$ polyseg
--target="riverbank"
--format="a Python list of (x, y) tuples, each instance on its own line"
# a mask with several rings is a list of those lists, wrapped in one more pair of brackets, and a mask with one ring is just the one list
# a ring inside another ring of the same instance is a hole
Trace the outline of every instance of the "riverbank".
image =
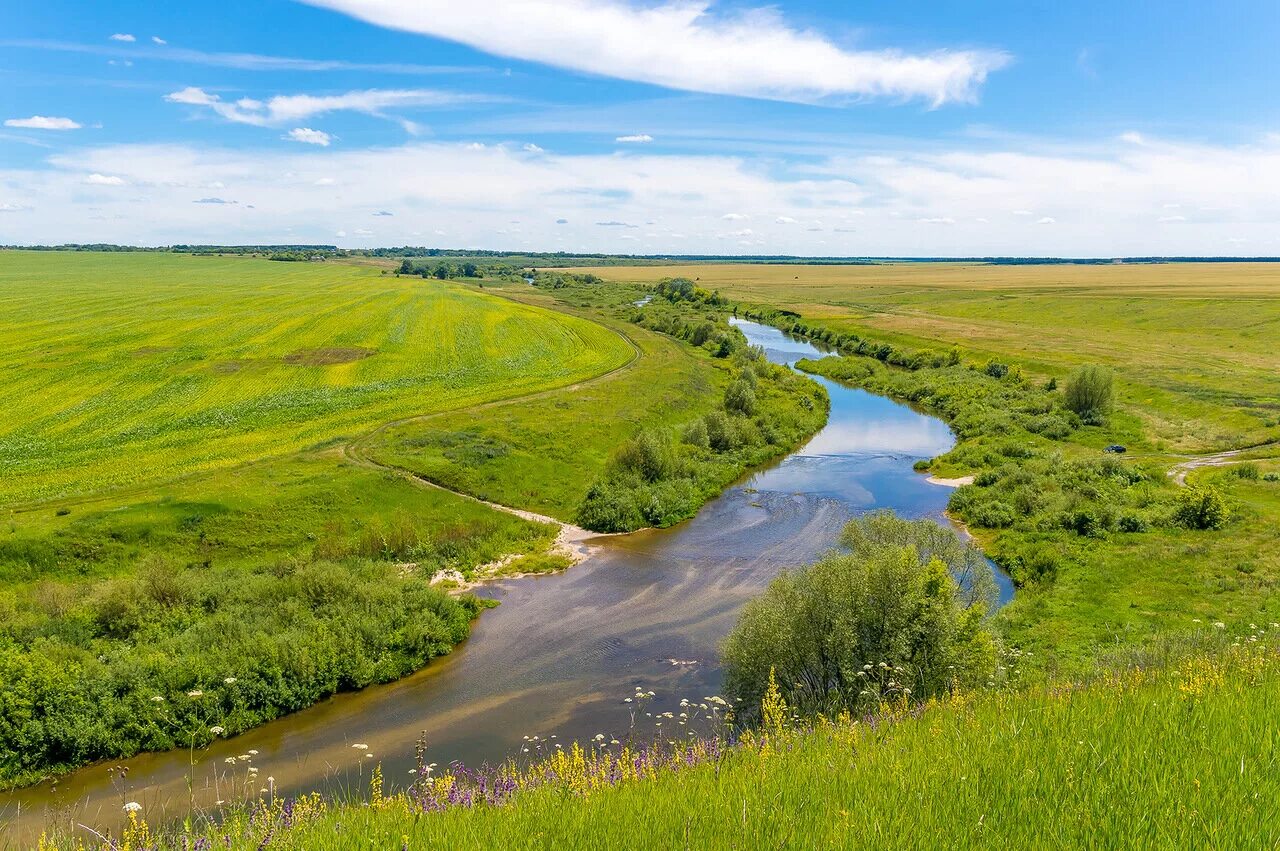
[(1280, 696), (1280, 664), (1267, 629), (1231, 637), (1204, 626), (1201, 648), (1150, 667), (1114, 671), (1091, 679), (958, 696), (909, 711), (887, 707), (872, 718), (767, 729), (735, 746), (704, 738), (657, 749), (609, 739), (573, 745), (522, 767), (475, 773), (438, 768), (403, 792), (378, 791), (356, 804), (310, 799), (290, 803), (266, 794), (248, 810), (162, 843), (165, 848), (193, 847), (197, 839), (233, 849), (458, 848), (618, 847), (786, 848), (843, 847), (853, 834), (884, 848), (919, 848), (945, 836), (957, 848), (1130, 847), (1170, 847), (1203, 841), (1223, 849), (1269, 847), (1280, 840), (1270, 804), (1280, 793), (1269, 744), (1280, 734), (1271, 706)]

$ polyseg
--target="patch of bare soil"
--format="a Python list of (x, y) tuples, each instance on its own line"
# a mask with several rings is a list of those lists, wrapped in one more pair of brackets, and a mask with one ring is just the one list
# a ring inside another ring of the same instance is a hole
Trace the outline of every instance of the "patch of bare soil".
[(299, 350), (285, 355), (282, 359), (287, 363), (306, 366), (324, 366), (355, 362), (377, 354), (377, 350), (359, 347), (330, 347), (325, 348)]

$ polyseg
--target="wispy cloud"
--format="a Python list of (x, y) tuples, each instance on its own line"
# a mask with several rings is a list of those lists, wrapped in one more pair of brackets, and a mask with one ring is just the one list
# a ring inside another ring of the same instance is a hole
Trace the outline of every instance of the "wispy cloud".
[(326, 147), (330, 145), (332, 137), (327, 132), (305, 127), (291, 129), (284, 137), (289, 140), (307, 144), (322, 146)]
[(648, 134), (633, 134), (631, 135), (624, 135), (616, 137), (615, 141), (619, 143), (637, 143), (639, 144), (650, 143), (654, 141), (653, 137)]
[(81, 124), (69, 118), (36, 115), (26, 118), (16, 118), (4, 120), (4, 126), (15, 128), (63, 131), (81, 129)]
[(495, 54), (581, 71), (690, 91), (798, 101), (844, 98), (922, 99), (934, 105), (972, 100), (990, 73), (1008, 64), (1009, 55), (995, 50), (942, 50), (925, 53), (844, 48), (817, 31), (793, 28), (773, 7), (718, 14), (711, 0), (671, 0), (655, 5), (623, 0), (470, 0), (304, 0), (381, 26), (447, 39)]
[(166, 40), (157, 36), (152, 36), (151, 40), (154, 44), (163, 46), (169, 44)]
[(277, 95), (265, 101), (249, 98), (242, 98), (234, 102), (222, 100), (221, 96), (198, 87), (188, 87), (164, 96), (168, 102), (206, 108), (229, 121), (263, 127), (285, 124), (336, 111), (352, 111), (381, 116), (383, 110), (398, 107), (439, 107), (489, 100), (482, 96), (423, 89), (354, 91), (336, 95)]
[(136, 38), (134, 35), (125, 33), (115, 33), (108, 38), (113, 41), (129, 43), (136, 42)]

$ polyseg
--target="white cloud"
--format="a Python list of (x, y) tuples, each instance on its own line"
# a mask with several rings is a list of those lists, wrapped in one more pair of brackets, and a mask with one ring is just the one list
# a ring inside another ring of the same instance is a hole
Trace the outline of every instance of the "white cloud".
[(480, 96), (422, 89), (353, 91), (337, 95), (277, 95), (265, 101), (244, 97), (233, 103), (222, 100), (220, 96), (198, 87), (188, 87), (164, 96), (168, 102), (208, 108), (228, 121), (264, 127), (289, 123), (336, 111), (353, 111), (378, 116), (386, 109), (400, 107), (446, 106), (487, 100)]
[(615, 142), (620, 143), (636, 143), (641, 144), (654, 142), (654, 138), (648, 134), (633, 134), (629, 135), (624, 135), (616, 137)]
[(955, 224), (955, 219), (951, 217), (921, 217), (916, 221), (926, 224), (939, 224), (950, 225)]
[(28, 118), (20, 118), (8, 119), (4, 121), (4, 126), (16, 128), (50, 130), (61, 131), (81, 129), (82, 125), (70, 118), (34, 115)]
[(1169, 215), (1167, 216), (1162, 216), (1157, 219), (1157, 223), (1174, 223), (1185, 222), (1187, 221), (1187, 217), (1180, 215)]
[[(766, 253), (824, 254), (822, 218), (841, 226), (854, 208), (868, 211), (858, 219), (858, 243), (884, 255), (1017, 255), (1094, 256), (1220, 254), (1238, 237), (1261, 254), (1274, 245), (1280, 216), (1280, 140), (1235, 146), (1211, 146), (1150, 140), (1144, 147), (1126, 147), (1102, 138), (1090, 146), (1042, 143), (992, 148), (990, 140), (929, 149), (889, 141), (846, 155), (804, 159), (789, 166), (771, 151), (757, 157), (696, 154), (527, 154), (517, 145), (471, 149), (455, 143), (423, 142), (361, 150), (298, 146), (261, 150), (165, 145), (92, 147), (58, 154), (32, 167), (0, 166), (0, 184), (8, 201), (34, 204), (34, 208), (5, 218), (6, 242), (330, 242), (339, 222), (366, 221), (375, 210), (394, 210), (397, 216), (379, 219), (379, 244), (419, 244), (410, 234), (448, 230), (441, 245), (502, 248), (498, 231), (517, 218), (531, 246), (619, 251), (623, 234), (660, 233), (645, 239), (647, 252), (721, 253), (730, 242), (721, 236), (751, 223), (707, 211), (768, 211), (768, 233)], [(210, 215), (216, 208), (191, 203), (205, 196), (243, 199), (252, 199), (264, 215), (257, 221)], [(1155, 221), (1174, 186), (1190, 220), (1175, 227)], [(1028, 228), (1010, 209), (1053, 211), (1054, 226)], [(925, 226), (919, 219), (954, 218), (955, 226)], [(779, 216), (799, 219), (796, 227), (773, 226)], [(129, 192), (106, 191), (122, 184), (138, 188)]]
[(743, 221), (750, 218), (748, 215), (740, 213), (732, 212), (723, 215), (721, 218), (726, 221)]
[(0, 212), (10, 213), (11, 212), (20, 212), (32, 209), (29, 207), (24, 205), (5, 202), (0, 202)]
[(1052, 217), (1045, 217), (1041, 217), (1041, 218), (1037, 220), (1036, 224), (1041, 225), (1049, 225), (1056, 224), (1056, 219)]
[(1023, 209), (1012, 210), (1011, 212), (1013, 216), (1028, 217), (1035, 215), (1032, 211)]
[(355, 236), (362, 237), (368, 237), (373, 236), (373, 232), (369, 230), (365, 229), (355, 229), (353, 233)]
[(545, 153), (545, 149), (533, 143), (527, 143), (522, 147), (525, 152), (536, 154)]
[(135, 35), (124, 33), (115, 33), (108, 38), (113, 41), (132, 43), (136, 41)]
[(1128, 144), (1141, 146), (1146, 144), (1146, 138), (1141, 134), (1134, 131), (1128, 131), (1120, 135), (1120, 140)]
[(151, 40), (154, 44), (163, 46), (169, 44), (166, 40), (157, 36), (152, 36)]
[(322, 146), (326, 147), (330, 145), (332, 137), (326, 132), (305, 127), (291, 129), (283, 138), (307, 144)]
[(794, 29), (773, 7), (718, 14), (711, 0), (672, 0), (648, 5), (630, 0), (470, 0), (305, 0), (378, 25), (456, 41), (487, 52), (589, 73), (692, 91), (802, 101), (830, 98), (880, 97), (922, 99), (934, 104), (972, 100), (989, 73), (1009, 63), (1006, 53), (985, 50), (941, 50), (925, 53), (845, 48), (813, 29)]
[(775, 224), (786, 225), (799, 223), (797, 219), (789, 216), (780, 216), (775, 219)]

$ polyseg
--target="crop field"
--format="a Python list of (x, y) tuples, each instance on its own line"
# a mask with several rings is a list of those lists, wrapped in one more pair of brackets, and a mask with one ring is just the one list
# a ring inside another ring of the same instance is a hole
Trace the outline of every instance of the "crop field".
[(375, 268), (326, 263), (288, 263), (249, 258), (137, 254), (0, 252), (0, 479), (0, 506), (84, 495), (115, 487), (155, 482), (290, 452), (344, 436), (354, 436), (395, 418), (486, 402), (564, 385), (622, 366), (634, 356), (631, 346), (614, 332), (592, 322), (478, 294), (455, 284), (385, 275)]
[(1080, 363), (1102, 363), (1117, 370), (1120, 405), (1143, 420), (1156, 447), (1172, 452), (1200, 452), (1252, 445), (1280, 439), (1280, 348), (1280, 264), (1234, 263), (1003, 266), (954, 263), (897, 264), (857, 266), (710, 264), (657, 267), (601, 267), (592, 271), (611, 281), (653, 282), (669, 276), (697, 279), (699, 286), (745, 302), (792, 310), (810, 321), (843, 332), (861, 332), (904, 347), (944, 350), (956, 345), (976, 359), (991, 357), (1017, 364), (1036, 374), (1061, 378)]

